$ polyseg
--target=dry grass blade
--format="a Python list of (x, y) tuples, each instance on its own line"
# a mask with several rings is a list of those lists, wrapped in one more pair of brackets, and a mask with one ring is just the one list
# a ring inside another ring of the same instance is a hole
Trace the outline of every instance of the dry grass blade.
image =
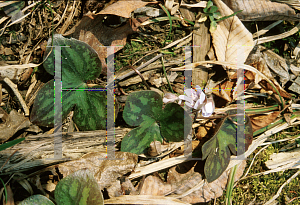
[(289, 31), (278, 35), (270, 36), (261, 38), (254, 41), (256, 45), (268, 42), (273, 41), (280, 39), (282, 39), (292, 35), (298, 32), (300, 27), (300, 23), (295, 27)]
[(255, 38), (258, 37), (262, 35), (263, 35), (276, 26), (282, 22), (284, 20), (279, 20), (275, 22), (264, 28), (257, 32), (252, 35), (254, 39)]

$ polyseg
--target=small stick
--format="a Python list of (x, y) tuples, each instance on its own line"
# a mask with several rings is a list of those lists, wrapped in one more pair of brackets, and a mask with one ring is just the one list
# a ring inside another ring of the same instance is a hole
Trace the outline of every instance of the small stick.
[(14, 84), (9, 78), (5, 77), (3, 81), (10, 87), (18, 99), (21, 104), (21, 106), (22, 106), (25, 113), (25, 116), (29, 116), (29, 110), (23, 98), (19, 92), (17, 87), (18, 86)]

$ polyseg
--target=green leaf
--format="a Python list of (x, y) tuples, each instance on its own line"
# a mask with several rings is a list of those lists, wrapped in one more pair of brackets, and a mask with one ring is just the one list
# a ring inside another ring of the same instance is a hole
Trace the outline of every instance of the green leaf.
[[(61, 47), (61, 62), (62, 88), (66, 89), (62, 91), (62, 120), (64, 120), (72, 109), (75, 108), (73, 120), (81, 130), (88, 130), (105, 129), (106, 125), (106, 92), (94, 90), (100, 87), (89, 88), (86, 83), (89, 80), (93, 80), (99, 76), (101, 72), (101, 62), (95, 50), (85, 43), (74, 39), (69, 39), (65, 38), (60, 35), (54, 35), (53, 42), (53, 46), (71, 46), (69, 47)], [(54, 80), (51, 80), (40, 89), (35, 100), (30, 118), (32, 122), (40, 126), (44, 126), (48, 127), (54, 125)], [(44, 63), (45, 70), (52, 75), (54, 74), (55, 50), (51, 50), (52, 47), (47, 47), (45, 57), (48, 56)], [(50, 45), (51, 39), (48, 42)], [(74, 89), (72, 90), (66, 90), (67, 89)]]
[(157, 119), (159, 114), (162, 110), (162, 99), (160, 95), (156, 92), (154, 91), (141, 91), (139, 92), (134, 92), (130, 94), (127, 98), (127, 99), (123, 113), (123, 117), (126, 123), (131, 126), (138, 126), (144, 121), (146, 116), (150, 117), (154, 119)]
[[(65, 38), (61, 35), (55, 34), (53, 40), (53, 46), (71, 46), (69, 47), (61, 47), (61, 63), (62, 87), (63, 89), (78, 88), (86, 88), (86, 81), (96, 79), (100, 75), (101, 71), (101, 62), (95, 50), (87, 44), (81, 41), (71, 38), (72, 39)], [(50, 51), (51, 52), (49, 56), (45, 61), (43, 65), (46, 71), (52, 75), (54, 75), (55, 67), (55, 53), (54, 48), (51, 53), (52, 47), (47, 47), (44, 57), (45, 59), (48, 55)], [(50, 46), (51, 40), (50, 38), (47, 45)]]
[(17, 144), (23, 141), (24, 140), (26, 139), (24, 138), (18, 138), (20, 139), (16, 139), (12, 141), (7, 142), (1, 145), (0, 146), (0, 151), (4, 150)]
[(191, 118), (181, 106), (175, 103), (170, 103), (165, 106), (165, 107), (159, 119), (161, 127), (161, 133), (163, 137), (170, 141), (176, 141), (176, 142), (184, 140), (184, 136), (185, 137), (189, 134), (191, 126), (192, 126), (192, 122)]
[(64, 178), (58, 183), (54, 192), (55, 198), (58, 205), (88, 205), (92, 204), (103, 205), (104, 203), (103, 197), (101, 191), (97, 182), (92, 173), (87, 169), (82, 169)]
[(214, 14), (213, 12), (213, 16), (215, 19), (219, 19), (221, 16), (220, 12), (215, 12)]
[(181, 141), (188, 135), (191, 129), (192, 123), (191, 117), (178, 104), (172, 103), (167, 104), (164, 110), (162, 110), (162, 100), (160, 95), (154, 91), (138, 91), (130, 94), (127, 99), (123, 113), (123, 117), (126, 123), (132, 126), (139, 126), (131, 131), (123, 138), (121, 146), (121, 151), (139, 154), (144, 153), (145, 151), (154, 140), (162, 142), (163, 137), (171, 141)]
[(209, 0), (207, 3), (207, 4), (206, 8), (203, 9), (204, 13), (208, 13), (208, 11), (211, 6), (213, 6), (213, 2)]
[[(245, 127), (238, 125), (238, 126), (233, 123), (233, 121), (236, 121), (236, 116), (232, 117), (232, 121), (227, 117), (222, 120), (217, 126), (215, 135), (203, 145), (202, 150), (202, 157), (203, 159), (207, 158), (205, 163), (204, 170), (205, 175), (209, 183), (217, 179), (226, 169), (230, 161), (231, 153), (235, 154), (237, 153), (241, 154), (247, 150), (252, 141), (252, 137), (253, 135), (251, 123), (249, 117), (245, 114), (246, 120)], [(237, 111), (236, 109), (227, 111), (228, 115), (236, 115)], [(236, 143), (239, 145), (243, 145), (240, 147), (236, 147)]]
[[(65, 119), (71, 110), (75, 107), (73, 120), (76, 124), (80, 130), (92, 130), (105, 129), (106, 125), (106, 93), (102, 91), (72, 91), (62, 91), (62, 119)], [(32, 122), (40, 126), (45, 126), (47, 127), (54, 126), (54, 80), (51, 80), (42, 87), (38, 93), (34, 102), (32, 112), (30, 118)]]
[(218, 9), (218, 7), (216, 6), (211, 6), (209, 12), (210, 13), (215, 13)]
[(137, 154), (140, 154), (145, 153), (151, 142), (155, 141), (159, 141), (162, 142), (162, 138), (160, 132), (159, 126), (155, 121), (154, 119), (147, 119), (138, 127), (132, 130), (128, 133), (126, 134), (122, 140), (121, 147), (121, 151), (125, 152), (129, 152)]
[(27, 198), (20, 203), (18, 204), (21, 205), (54, 205), (54, 203), (46, 197), (42, 195), (38, 195), (40, 194), (36, 195), (33, 195)]

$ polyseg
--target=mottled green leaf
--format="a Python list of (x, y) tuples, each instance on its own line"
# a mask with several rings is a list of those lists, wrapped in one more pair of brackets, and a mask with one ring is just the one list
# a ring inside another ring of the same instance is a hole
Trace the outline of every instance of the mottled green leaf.
[(162, 113), (160, 116), (159, 120), (161, 127), (161, 133), (163, 137), (170, 141), (182, 141), (189, 133), (192, 125), (192, 121), (191, 118), (181, 106), (175, 103), (171, 103), (167, 104)]
[[(205, 175), (209, 183), (217, 179), (226, 169), (230, 161), (231, 153), (235, 154), (237, 153), (241, 154), (245, 152), (248, 148), (252, 141), (252, 137), (253, 135), (251, 123), (248, 116), (245, 114), (246, 122), (244, 126), (235, 124), (232, 122), (236, 122), (237, 118), (236, 116), (230, 117), (233, 119), (231, 120), (227, 117), (222, 120), (217, 126), (215, 135), (203, 145), (202, 150), (202, 157), (203, 159), (207, 158), (205, 163), (204, 170)], [(237, 109), (226, 111), (230, 115), (236, 115)], [(237, 144), (242, 146), (237, 147), (236, 143)]]
[[(93, 87), (93, 89), (89, 89), (86, 83), (88, 80), (92, 80), (99, 76), (101, 72), (101, 63), (96, 52), (87, 44), (78, 40), (65, 38), (60, 35), (55, 35), (53, 39), (53, 46), (71, 46), (69, 47), (61, 47), (61, 64), (62, 86), (63, 89), (74, 89), (72, 90), (62, 90), (62, 113), (56, 113), (58, 114), (62, 114), (62, 121), (66, 118), (70, 111), (75, 108), (73, 120), (81, 130), (88, 130), (105, 129), (106, 125), (106, 92), (94, 90), (100, 87)], [(54, 126), (54, 80), (51, 80), (40, 89), (35, 100), (30, 118), (32, 122), (40, 126)], [(54, 74), (55, 63), (55, 50), (51, 47), (47, 47), (45, 57), (48, 56), (44, 63), (45, 70), (52, 75)], [(50, 39), (47, 44), (50, 45), (51, 39)]]
[[(54, 35), (53, 42), (53, 46), (70, 46), (68, 47), (61, 47), (61, 65), (62, 87), (63, 89), (76, 88), (86, 88), (85, 82), (89, 80), (93, 80), (99, 76), (101, 72), (101, 62), (95, 50), (87, 44), (81, 41), (71, 38), (72, 39), (65, 38), (58, 34)], [(54, 75), (55, 67), (55, 50), (51, 47), (47, 47), (44, 58), (48, 56), (46, 60), (43, 65), (46, 71), (52, 75)], [(48, 46), (51, 46), (51, 39), (48, 40)], [(51, 52), (49, 56), (48, 55), (49, 52)]]
[(125, 152), (129, 152), (137, 154), (140, 154), (145, 153), (151, 142), (155, 141), (154, 140), (162, 142), (162, 138), (160, 132), (159, 126), (155, 121), (155, 120), (148, 119), (143, 122), (140, 126), (132, 130), (128, 133), (126, 134), (122, 140), (121, 147), (121, 151)]
[[(76, 91), (70, 90), (68, 91), (62, 91), (62, 119), (65, 119), (71, 110), (75, 107), (73, 120), (79, 128), (81, 130), (90, 130), (105, 129), (106, 125), (106, 93), (101, 91)], [(32, 122), (40, 126), (45, 126), (47, 127), (54, 126), (54, 80), (51, 80), (42, 87), (38, 93), (34, 102), (33, 107), (30, 118), (31, 122)]]
[(42, 195), (38, 195), (40, 194), (36, 195), (33, 195), (27, 198), (20, 203), (18, 204), (21, 205), (54, 205), (54, 203), (46, 197)]
[(163, 111), (162, 108), (162, 100), (160, 95), (154, 91), (138, 91), (130, 94), (127, 99), (123, 113), (123, 117), (126, 123), (132, 126), (139, 126), (131, 131), (123, 138), (121, 146), (121, 151), (139, 154), (144, 153), (151, 143), (155, 140), (162, 142), (163, 137), (170, 141), (179, 141), (184, 140), (184, 137), (188, 135), (191, 129), (192, 121), (190, 116), (178, 104), (172, 103), (167, 104)]
[(157, 119), (159, 114), (162, 110), (162, 101), (161, 97), (157, 92), (153, 91), (141, 91), (137, 92), (134, 92), (129, 95), (127, 99), (123, 113), (123, 117), (126, 123), (131, 126), (138, 126), (144, 121), (146, 116), (148, 116), (154, 119)]
[(55, 198), (58, 205), (93, 205), (91, 204), (104, 205), (103, 198), (101, 191), (97, 182), (92, 173), (87, 169), (82, 169), (64, 178), (58, 183), (54, 192)]

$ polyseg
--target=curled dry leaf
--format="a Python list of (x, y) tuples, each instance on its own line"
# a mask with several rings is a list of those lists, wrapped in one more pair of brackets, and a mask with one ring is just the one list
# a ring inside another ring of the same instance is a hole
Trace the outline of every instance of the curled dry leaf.
[[(259, 48), (253, 49), (253, 50), (248, 57), (245, 63), (254, 67), (259, 71), (265, 75), (270, 81), (272, 81), (282, 97), (291, 98), (291, 95), (282, 88), (272, 75), (264, 56), (260, 51), (263, 47), (259, 46), (257, 47)], [(270, 84), (259, 75), (256, 75), (258, 74), (252, 72), (252, 74), (246, 73), (245, 75), (248, 79), (253, 80), (255, 84), (258, 84), (264, 88), (264, 90), (269, 91), (276, 92)]]
[[(195, 162), (188, 162), (171, 168), (168, 173), (167, 182), (163, 182), (159, 177), (153, 176), (148, 176), (145, 180), (141, 192), (142, 195), (163, 195), (167, 194), (172, 193), (171, 197), (178, 198), (181, 194), (181, 201), (193, 204), (196, 203), (207, 202), (215, 198), (222, 196), (227, 183), (228, 178), (230, 170), (226, 171), (216, 180), (210, 183), (206, 184), (200, 188), (194, 191), (189, 194), (185, 195), (185, 193), (194, 187), (204, 182), (202, 175), (199, 171), (199, 168), (203, 167), (203, 163), (195, 166), (194, 165)], [(246, 165), (246, 160), (242, 161), (237, 170), (235, 177), (235, 182), (242, 176), (244, 169)]]
[(260, 116), (255, 115), (250, 117), (253, 130), (253, 132), (254, 132), (259, 129), (264, 127), (274, 122), (275, 120), (279, 115), (281, 111), (274, 111), (273, 113), (266, 115), (258, 115)]
[(271, 21), (282, 20), (295, 21), (299, 21), (300, 17), (299, 15), (296, 15), (295, 11), (287, 5), (286, 4), (274, 2), (270, 0), (250, 0), (252, 1), (244, 0), (223, 0), (223, 2), (227, 5), (235, 12), (240, 10), (244, 10), (240, 13), (236, 15), (242, 20), (247, 21)]
[(90, 170), (93, 174), (97, 181), (101, 189), (110, 187), (118, 178), (129, 172), (133, 170), (137, 162), (138, 157), (136, 154), (125, 152), (115, 152), (115, 159), (110, 160), (105, 158), (108, 156), (105, 152), (93, 152), (95, 153), (90, 153), (83, 156), (80, 159), (68, 162), (63, 163), (58, 165), (59, 170), (63, 175), (65, 177), (80, 169), (86, 168)]
[[(251, 51), (254, 45), (252, 35), (246, 28), (242, 23), (237, 16), (233, 16), (222, 21), (218, 22), (218, 25), (216, 31), (212, 33), (212, 40), (216, 55), (218, 61), (222, 61), (238, 63), (244, 63), (247, 57)], [(221, 14), (221, 16), (228, 16), (234, 13), (231, 9), (220, 0), (214, 0), (214, 4), (218, 7)]]
[(150, 3), (157, 3), (155, 2), (147, 2), (139, 0), (120, 0), (108, 6), (104, 9), (95, 15), (102, 14), (108, 14), (120, 16), (126, 18), (130, 18), (131, 12), (132, 12), (137, 9), (145, 6)]
[(11, 137), (18, 131), (29, 127), (31, 123), (28, 118), (14, 110), (11, 111), (9, 115), (1, 108), (0, 109), (0, 114), (3, 114), (2, 121), (4, 121), (4, 123), (0, 124), (0, 133), (1, 131), (0, 139), (0, 143), (2, 143), (6, 141)]

